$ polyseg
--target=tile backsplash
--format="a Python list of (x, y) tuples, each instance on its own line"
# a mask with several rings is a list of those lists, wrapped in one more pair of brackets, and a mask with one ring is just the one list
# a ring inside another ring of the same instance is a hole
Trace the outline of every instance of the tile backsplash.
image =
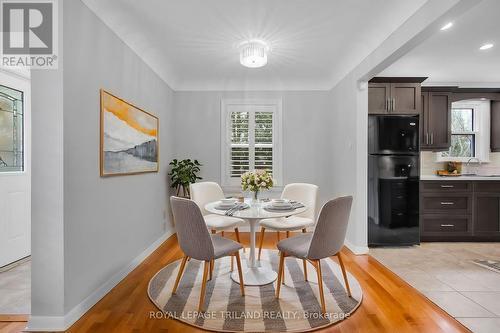
[[(463, 167), (462, 173), (474, 173), (487, 175), (500, 174), (500, 153), (490, 153), (490, 162), (479, 165), (476, 163), (471, 163), (470, 170), (466, 170), (464, 162)], [(435, 175), (437, 170), (444, 169), (445, 162), (436, 162), (436, 153), (432, 152), (422, 151), (420, 157), (420, 175)]]

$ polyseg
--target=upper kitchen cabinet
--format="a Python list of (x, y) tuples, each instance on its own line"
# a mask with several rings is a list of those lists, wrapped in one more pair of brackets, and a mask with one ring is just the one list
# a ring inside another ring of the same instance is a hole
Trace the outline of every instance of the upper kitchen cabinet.
[(409, 78), (397, 77), (393, 78), (387, 77), (376, 77), (369, 81), (368, 91), (369, 95), (368, 104), (369, 114), (399, 114), (404, 115), (420, 114), (421, 106), (421, 83), (427, 78)]
[(494, 152), (500, 152), (500, 100), (491, 101), (491, 115), (490, 119), (491, 123), (490, 141), (491, 151)]
[(389, 107), (389, 101), (391, 94), (391, 83), (369, 83), (368, 94), (369, 94), (368, 99), (368, 104), (369, 114), (384, 114), (388, 113)]
[(449, 149), (451, 142), (451, 105), (452, 93), (444, 91), (425, 91), (421, 93), (422, 111), (420, 124), (421, 132), (421, 150), (444, 151)]

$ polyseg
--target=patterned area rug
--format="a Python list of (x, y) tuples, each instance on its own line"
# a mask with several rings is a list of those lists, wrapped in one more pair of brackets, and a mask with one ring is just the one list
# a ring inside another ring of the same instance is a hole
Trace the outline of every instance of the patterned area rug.
[(474, 265), (475, 264), (483, 267), (489, 269), (498, 273), (500, 273), (500, 262), (496, 261), (488, 260), (473, 260)]
[[(275, 298), (275, 283), (258, 287), (245, 286), (245, 297), (240, 294), (239, 285), (230, 279), (230, 257), (216, 259), (213, 279), (207, 283), (205, 302), (205, 313), (197, 313), (203, 267), (203, 263), (195, 260), (189, 260), (175, 296), (171, 292), (179, 267), (180, 260), (172, 263), (160, 270), (150, 281), (148, 292), (150, 298), (164, 316), (177, 319), (188, 324), (208, 330), (232, 332), (304, 332), (331, 325), (348, 317), (361, 304), (362, 292), (359, 283), (352, 275), (348, 274), (352, 297), (347, 296), (340, 268), (332, 259), (322, 260), (322, 268), (327, 314), (321, 314), (318, 287), (314, 267), (308, 263), (308, 282), (304, 281), (302, 261), (290, 257), (286, 258), (285, 284), (281, 289), (280, 300)], [(279, 254), (274, 250), (263, 250), (261, 265), (268, 265), (278, 272)]]

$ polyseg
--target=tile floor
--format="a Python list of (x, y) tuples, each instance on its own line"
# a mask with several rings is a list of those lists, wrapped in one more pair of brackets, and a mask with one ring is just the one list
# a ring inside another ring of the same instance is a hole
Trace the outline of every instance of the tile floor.
[(30, 314), (31, 298), (31, 262), (27, 261), (7, 271), (0, 273), (0, 314)]
[(483, 333), (500, 332), (500, 274), (472, 263), (476, 259), (483, 259), (500, 260), (500, 243), (423, 243), (419, 246), (395, 248), (370, 248), (370, 254), (387, 267), (471, 330), (477, 333)]

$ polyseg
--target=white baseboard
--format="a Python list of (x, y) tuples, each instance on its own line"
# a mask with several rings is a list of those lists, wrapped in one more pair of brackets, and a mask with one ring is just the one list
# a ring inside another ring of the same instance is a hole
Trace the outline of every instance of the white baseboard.
[(70, 327), (113, 288), (120, 282), (133, 270), (147, 258), (151, 254), (169, 237), (173, 234), (172, 229), (164, 234), (129, 263), (129, 264), (113, 276), (100, 287), (72, 309), (64, 316), (30, 316), (26, 330), (29, 331), (65, 331)]
[(352, 251), (355, 255), (359, 255), (368, 254), (369, 250), (368, 246), (361, 246), (355, 245), (351, 243), (346, 239), (344, 243), (344, 245)]
[(27, 326), (24, 331), (63, 331), (69, 327), (65, 325), (65, 316), (30, 316)]

